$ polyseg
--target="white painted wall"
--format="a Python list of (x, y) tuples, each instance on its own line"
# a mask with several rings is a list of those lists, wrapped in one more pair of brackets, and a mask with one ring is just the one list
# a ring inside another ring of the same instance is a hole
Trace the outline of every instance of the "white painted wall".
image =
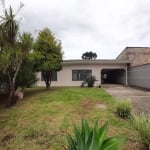
[[(92, 70), (92, 75), (95, 76), (98, 81), (96, 81), (95, 86), (101, 85), (101, 70), (104, 69), (126, 69), (126, 65), (124, 64), (91, 64), (93, 65), (85, 64), (81, 64), (77, 65), (71, 64), (67, 65), (65, 64), (64, 63), (63, 68), (61, 71), (57, 72), (57, 81), (52, 81), (51, 86), (80, 86), (82, 82), (83, 81), (72, 81), (72, 70), (78, 70), (83, 69), (88, 70)], [(38, 86), (45, 86), (45, 82), (43, 81), (41, 81), (41, 74), (39, 71), (37, 74), (37, 78), (39, 79), (36, 84)]]

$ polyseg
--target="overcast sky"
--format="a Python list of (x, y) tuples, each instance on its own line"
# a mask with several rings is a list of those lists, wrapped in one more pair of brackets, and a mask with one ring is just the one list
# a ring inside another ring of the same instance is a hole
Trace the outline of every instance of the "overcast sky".
[[(54, 32), (56, 37), (61, 40), (64, 53), (64, 59), (80, 59), (82, 54), (87, 51), (92, 51), (97, 53), (99, 59), (112, 59), (116, 58), (119, 53), (127, 46), (150, 46), (150, 0), (21, 0), (22, 3), (24, 3), (24, 7), (19, 14), (22, 18), (21, 25), (21, 30), (31, 32), (35, 36), (39, 29), (46, 27), (50, 28)], [(11, 4), (15, 10), (19, 5), (20, 0), (7, 0), (7, 3)]]

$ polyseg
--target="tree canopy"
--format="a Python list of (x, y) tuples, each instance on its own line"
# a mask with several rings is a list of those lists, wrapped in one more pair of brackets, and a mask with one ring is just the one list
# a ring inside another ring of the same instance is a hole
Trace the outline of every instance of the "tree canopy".
[(55, 71), (59, 71), (62, 67), (61, 63), (62, 61), (62, 55), (63, 55), (61, 46), (61, 42), (55, 38), (54, 34), (48, 28), (44, 28), (44, 29), (40, 31), (34, 45), (34, 49), (35, 65), (38, 71), (41, 71), (42, 73), (43, 78), (46, 84), (46, 87), (49, 88), (51, 84), (52, 72)]
[(95, 60), (97, 58), (97, 54), (91, 51), (89, 52), (87, 52), (83, 53), (81, 58), (84, 60)]

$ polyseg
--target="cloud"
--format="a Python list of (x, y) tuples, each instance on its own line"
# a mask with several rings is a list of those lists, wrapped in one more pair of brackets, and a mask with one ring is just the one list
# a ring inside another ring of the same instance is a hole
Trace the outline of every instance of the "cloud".
[[(65, 59), (77, 59), (81, 58), (82, 53), (86, 51), (93, 51), (97, 53), (99, 58), (110, 58), (110, 59), (114, 58), (127, 46), (150, 46), (149, 42), (150, 40), (150, 0), (127, 0), (123, 1), (117, 0), (65, 0), (54, 0), (56, 1), (48, 0), (39, 1), (33, 0), (21, 0), (25, 5), (21, 11), (19, 15), (23, 18), (21, 24), (21, 30), (32, 32), (34, 36), (36, 35), (39, 30), (45, 27), (49, 27), (62, 42), (63, 49), (65, 53)], [(16, 9), (19, 4), (19, 0), (7, 0), (7, 3), (11, 3)]]

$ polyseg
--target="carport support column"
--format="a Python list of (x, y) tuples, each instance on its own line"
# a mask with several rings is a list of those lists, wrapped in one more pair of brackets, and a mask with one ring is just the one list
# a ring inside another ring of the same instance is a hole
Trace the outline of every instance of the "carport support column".
[(99, 85), (100, 87), (102, 83), (101, 78), (102, 74), (101, 76), (102, 72), (102, 69), (100, 69), (100, 74), (99, 81)]
[(125, 85), (128, 86), (128, 75), (127, 68), (126, 66), (125, 72), (126, 76), (125, 74)]

